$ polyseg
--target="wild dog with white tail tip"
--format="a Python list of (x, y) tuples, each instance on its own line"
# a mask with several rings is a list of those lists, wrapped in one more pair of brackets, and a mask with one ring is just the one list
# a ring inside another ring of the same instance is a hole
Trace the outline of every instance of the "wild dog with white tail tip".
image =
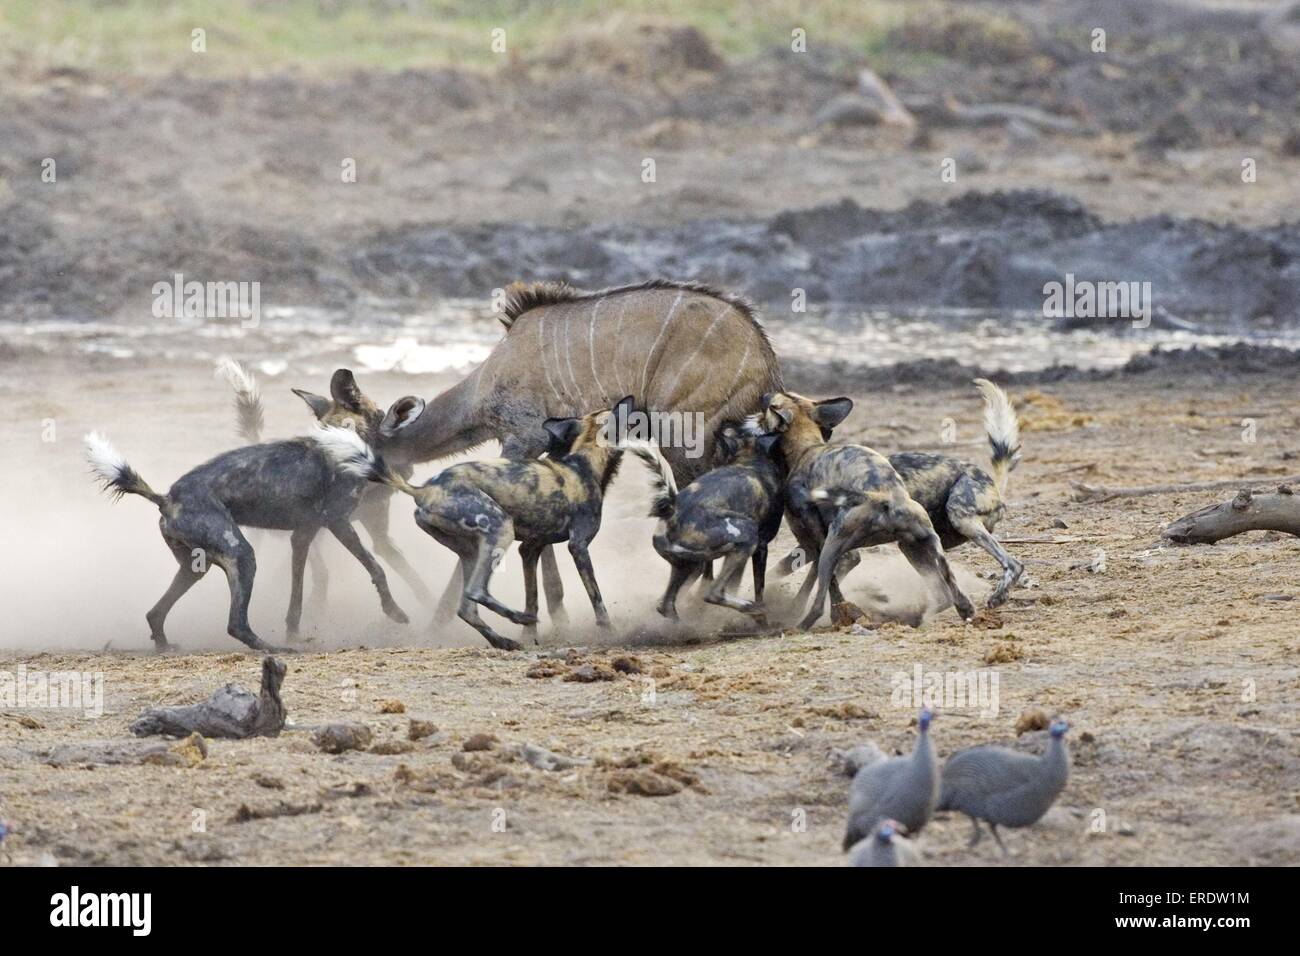
[[(787, 517), (798, 541), (815, 563), (817, 592), (801, 626), (811, 628), (823, 614), (828, 590), (837, 603), (843, 600), (835, 575), (840, 559), (860, 548), (893, 542), (922, 577), (939, 588), (965, 620), (973, 618), (974, 608), (954, 580), (939, 538), (925, 509), (910, 497), (901, 479), (887, 459), (865, 445), (828, 445), (824, 437), (847, 417), (854, 404), (846, 397), (816, 402), (788, 391), (765, 395), (761, 419), (766, 429), (782, 433), (781, 446), (788, 470), (786, 491)], [(811, 571), (799, 595), (805, 597), (815, 577)]]
[[(231, 591), (227, 633), (253, 649), (283, 651), (265, 644), (251, 628), (247, 614), (257, 566), (254, 551), (240, 527), (278, 529), (292, 532), (293, 580), (286, 625), (290, 637), (296, 633), (301, 615), (303, 574), (311, 541), (321, 529), (328, 529), (366, 569), (379, 595), (384, 613), (401, 624), (409, 621), (390, 594), (383, 570), (363, 544), (349, 521), (365, 483), (340, 471), (314, 440), (303, 438), (250, 446), (223, 453), (180, 477), (164, 496), (154, 491), (101, 434), (91, 433), (84, 438), (89, 464), (107, 493), (116, 500), (129, 493), (148, 499), (161, 510), (160, 533), (180, 565), (169, 589), (146, 615), (156, 651), (172, 649), (164, 633), (165, 620), (173, 605), (216, 564), (224, 571)], [(326, 418), (337, 429), (376, 438), (383, 413), (362, 394), (349, 370), (337, 370), (331, 388), (346, 398)]]
[[(600, 527), (604, 492), (618, 469), (623, 450), (611, 439), (610, 418), (625, 421), (635, 405), (630, 395), (612, 407), (577, 418), (549, 418), (542, 425), (556, 446), (570, 449), (560, 457), (521, 461), (506, 459), (467, 462), (451, 466), (422, 486), (414, 486), (394, 471), (360, 435), (347, 429), (324, 428), (315, 436), (344, 472), (375, 482), (381, 482), (416, 499), (416, 524), (459, 556), (462, 585), (458, 616), (477, 630), (495, 648), (518, 651), (521, 644), (496, 632), (478, 615), (480, 605), (528, 629), (536, 643), (538, 562), (545, 547), (566, 541), (589, 597), (599, 626), (608, 628), (610, 621), (596, 580), (588, 548)], [(487, 586), (497, 563), (513, 541), (518, 540), (524, 573), (526, 607), (523, 613), (508, 607), (491, 595)]]
[[(388, 532), (393, 491), (385, 486), (367, 485), (353, 514), (353, 521), (363, 527), (369, 535), (374, 552), (402, 578), (421, 602), (428, 603), (433, 599), (427, 587)], [(241, 364), (227, 358), (218, 362), (217, 370), (234, 389), (238, 433), (249, 444), (261, 443), (264, 415), (260, 392), (255, 377)], [(318, 421), (327, 421), (338, 405), (348, 400), (347, 394), (336, 394), (331, 383), (331, 394), (327, 397), (298, 388), (291, 389), (308, 407)], [(328, 566), (314, 547), (309, 553), (314, 582), (323, 594), (328, 584)], [(397, 470), (408, 480), (413, 473), (413, 467), (405, 466)], [(421, 407), (417, 400), (407, 398), (404, 402)]]
[[(715, 441), (715, 459), (722, 463), (678, 491), (670, 469), (658, 451), (635, 446), (628, 449), (651, 470), (657, 490), (649, 515), (662, 519), (652, 541), (656, 551), (671, 565), (670, 580), (657, 609), (662, 616), (677, 620), (676, 601), (679, 590), (700, 574), (714, 559), (723, 558), (723, 566), (704, 596), (704, 601), (748, 614), (760, 628), (768, 627), (763, 597), (768, 546), (779, 530), (783, 506), (783, 466), (778, 452), (779, 434), (764, 434), (755, 422), (749, 427), (724, 422)], [(753, 603), (728, 594), (728, 588), (740, 582), (746, 563), (752, 559), (755, 594)]]

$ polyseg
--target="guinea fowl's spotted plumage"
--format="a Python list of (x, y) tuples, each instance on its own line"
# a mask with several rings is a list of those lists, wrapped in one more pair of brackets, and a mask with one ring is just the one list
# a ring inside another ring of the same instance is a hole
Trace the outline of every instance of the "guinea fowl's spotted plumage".
[(880, 824), (874, 833), (855, 844), (850, 852), (849, 865), (856, 867), (902, 867), (922, 865), (919, 851), (915, 846), (903, 837), (899, 830), (899, 824), (892, 820), (886, 820)]
[(1001, 846), (996, 827), (1000, 825), (1015, 828), (1028, 826), (1038, 821), (1054, 803), (1068, 781), (1071, 760), (1063, 737), (1069, 726), (1061, 720), (1051, 725), (1050, 740), (1046, 753), (1037, 757), (996, 746), (980, 746), (960, 751), (948, 759), (943, 768), (941, 793), (937, 809), (959, 811), (970, 817), (975, 825), (973, 844), (979, 837), (978, 820), (987, 821)]
[(882, 821), (889, 819), (897, 820), (912, 834), (918, 833), (930, 818), (939, 795), (939, 766), (928, 733), (932, 714), (928, 709), (921, 712), (917, 740), (912, 754), (905, 757), (895, 757), (865, 766), (854, 777), (850, 792), (849, 821), (843, 844), (845, 851), (873, 832)]

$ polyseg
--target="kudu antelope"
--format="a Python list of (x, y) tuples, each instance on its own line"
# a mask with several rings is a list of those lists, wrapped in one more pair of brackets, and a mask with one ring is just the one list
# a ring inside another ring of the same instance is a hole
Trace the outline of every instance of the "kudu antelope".
[[(302, 438), (252, 445), (223, 453), (178, 478), (165, 496), (154, 491), (101, 434), (91, 433), (85, 440), (88, 460), (96, 477), (115, 500), (132, 493), (153, 502), (161, 512), (160, 531), (179, 566), (170, 587), (146, 615), (156, 651), (171, 649), (164, 633), (165, 620), (174, 604), (204, 575), (212, 563), (223, 569), (230, 588), (229, 635), (258, 650), (289, 650), (267, 646), (250, 627), (248, 611), (256, 570), (255, 554), (240, 527), (291, 531), (293, 583), (286, 623), (289, 637), (296, 635), (301, 616), (303, 575), (311, 542), (321, 529), (328, 529), (366, 569), (380, 597), (383, 610), (392, 619), (404, 624), (409, 620), (391, 596), (383, 570), (351, 526), (351, 516), (365, 484), (363, 480), (342, 473), (314, 439)], [(361, 392), (349, 370), (335, 372), (330, 389), (342, 398), (321, 422), (381, 442), (377, 427), (383, 413)]]
[[(612, 408), (590, 413), (580, 418), (549, 418), (542, 426), (570, 451), (560, 457), (520, 462), (504, 459), (467, 462), (450, 466), (422, 486), (413, 486), (397, 473), (354, 430), (326, 428), (316, 437), (343, 471), (369, 481), (383, 483), (416, 499), (416, 524), (459, 556), (462, 586), (458, 615), (498, 649), (517, 650), (520, 643), (502, 636), (479, 617), (480, 605), (528, 628), (537, 621), (537, 565), (543, 548), (566, 540), (601, 627), (608, 627), (609, 620), (596, 579), (588, 548), (600, 527), (604, 492), (617, 471), (622, 453), (610, 418), (625, 419), (634, 404), (629, 395)], [(525, 580), (525, 611), (511, 609), (492, 596), (488, 589), (493, 570), (510, 543), (519, 540)]]
[[(776, 356), (751, 306), (741, 299), (695, 283), (656, 281), (586, 293), (559, 282), (510, 286), (502, 316), (507, 332), (484, 362), (463, 380), (427, 402), (411, 396), (395, 402), (381, 426), (385, 458), (396, 466), (446, 457), (490, 440), (500, 441), (504, 458), (519, 461), (534, 459), (547, 450), (549, 438), (542, 424), (549, 418), (577, 417), (631, 394), (637, 411), (674, 427), (673, 440), (659, 442), (678, 484), (684, 486), (711, 467), (717, 428), (724, 420), (738, 421), (758, 409), (761, 395), (783, 387)], [(543, 550), (542, 565), (548, 608), (553, 618), (562, 619), (562, 588), (551, 547)], [(440, 610), (449, 614), (450, 585)]]

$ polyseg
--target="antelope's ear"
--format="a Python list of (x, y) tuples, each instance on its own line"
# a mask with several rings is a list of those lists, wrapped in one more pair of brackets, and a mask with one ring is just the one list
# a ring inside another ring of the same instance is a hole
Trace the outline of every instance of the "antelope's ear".
[(414, 396), (405, 396), (395, 401), (389, 409), (380, 424), (380, 433), (386, 437), (392, 436), (415, 421), (425, 411), (425, 400)]
[(333, 406), (332, 400), (326, 397), (302, 389), (294, 388), (291, 390), (306, 403), (314, 415), (319, 419), (329, 412)]
[(768, 433), (760, 436), (756, 439), (756, 443), (761, 452), (769, 457), (773, 456), (776, 449), (781, 439), (781, 435), (777, 433)]
[(330, 387), (331, 395), (338, 404), (352, 411), (359, 412), (363, 411), (365, 402), (364, 396), (351, 370), (345, 368), (341, 368), (336, 370), (331, 379)]
[(838, 397), (817, 402), (813, 406), (813, 420), (823, 429), (834, 429), (846, 418), (853, 408), (853, 401), (846, 397)]
[(560, 457), (568, 453), (573, 443), (581, 432), (582, 424), (580, 420), (575, 418), (549, 418), (542, 423), (548, 437), (548, 454), (552, 457)]

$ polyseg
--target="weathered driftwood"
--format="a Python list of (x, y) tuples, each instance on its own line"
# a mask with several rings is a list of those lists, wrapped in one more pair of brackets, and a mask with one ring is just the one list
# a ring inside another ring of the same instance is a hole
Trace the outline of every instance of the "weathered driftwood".
[(238, 684), (228, 684), (216, 691), (208, 701), (195, 705), (149, 709), (134, 722), (130, 729), (136, 736), (167, 735), (182, 736), (197, 732), (205, 737), (241, 739), (256, 736), (277, 736), (285, 725), (286, 713), (280, 694), (280, 688), (286, 671), (285, 665), (275, 658), (267, 655), (263, 660), (260, 694), (254, 695)]
[(1257, 530), (1278, 531), (1300, 536), (1300, 500), (1288, 485), (1279, 486), (1276, 493), (1255, 495), (1248, 489), (1242, 489), (1232, 500), (1203, 508), (1171, 522), (1162, 533), (1163, 537), (1173, 542), (1187, 544), (1210, 543), (1248, 531)]
[(1130, 487), (1112, 487), (1101, 485), (1091, 485), (1076, 481), (1070, 481), (1074, 500), (1084, 502), (1099, 502), (1124, 497), (1138, 497), (1161, 494), (1170, 494), (1217, 489), (1227, 487), (1280, 483), (1286, 485), (1300, 483), (1300, 475), (1279, 478), (1274, 476), (1250, 476), (1223, 480)]

